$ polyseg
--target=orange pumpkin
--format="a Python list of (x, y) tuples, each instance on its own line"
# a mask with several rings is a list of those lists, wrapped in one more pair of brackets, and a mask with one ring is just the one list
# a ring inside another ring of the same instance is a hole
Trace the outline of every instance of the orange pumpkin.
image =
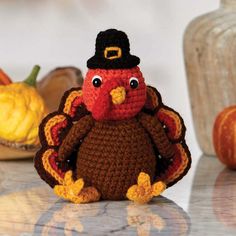
[(220, 161), (230, 168), (232, 169), (236, 169), (236, 106), (230, 106), (232, 107), (228, 107), (221, 112), (217, 117), (214, 124), (213, 131), (213, 142), (216, 153)]

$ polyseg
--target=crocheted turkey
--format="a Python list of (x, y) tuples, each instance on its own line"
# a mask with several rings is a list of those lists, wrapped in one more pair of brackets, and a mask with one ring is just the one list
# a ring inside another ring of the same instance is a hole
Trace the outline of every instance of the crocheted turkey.
[(42, 122), (40, 126), (40, 139), (42, 147), (35, 157), (35, 167), (42, 179), (52, 187), (57, 195), (75, 203), (85, 203), (103, 200), (119, 200), (128, 199), (138, 203), (147, 203), (154, 197), (159, 195), (168, 187), (172, 186), (186, 174), (191, 164), (190, 153), (184, 139), (186, 129), (181, 117), (177, 112), (163, 104), (161, 97), (156, 89), (145, 84), (144, 78), (138, 65), (140, 61), (138, 57), (130, 54), (129, 41), (127, 36), (124, 32), (113, 29), (109, 29), (98, 34), (96, 41), (96, 51), (94, 56), (87, 61), (88, 70), (82, 88), (74, 88), (66, 92), (61, 101), (58, 111), (49, 114)]

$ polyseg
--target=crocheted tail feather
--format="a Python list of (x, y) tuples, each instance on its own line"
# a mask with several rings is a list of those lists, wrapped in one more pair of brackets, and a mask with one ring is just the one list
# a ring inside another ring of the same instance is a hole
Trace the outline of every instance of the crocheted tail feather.
[(45, 117), (42, 122), (39, 129), (39, 134), (40, 140), (42, 147), (37, 153), (34, 160), (35, 167), (42, 179), (46, 182), (52, 187), (58, 184), (62, 184), (65, 174), (69, 170), (74, 170), (75, 166), (75, 161), (76, 159), (74, 155), (77, 155), (77, 153), (73, 153), (70, 158), (63, 162), (58, 162), (58, 150), (61, 143), (63, 139), (74, 123), (81, 119), (81, 118), (89, 113), (83, 103), (82, 92), (81, 88), (72, 88), (66, 92), (62, 98), (58, 111), (52, 113)]
[(174, 156), (170, 159), (162, 158), (159, 153), (156, 147), (154, 147), (157, 159), (156, 170), (156, 180), (160, 180), (166, 183), (168, 188), (173, 185), (186, 175), (191, 165), (191, 155), (185, 140), (186, 126), (185, 128), (184, 122), (180, 114), (171, 108), (163, 104), (162, 99), (160, 94), (154, 87), (148, 86), (147, 89), (147, 100), (145, 105), (143, 111), (154, 116), (156, 116), (161, 123), (170, 141), (174, 146), (175, 152)]

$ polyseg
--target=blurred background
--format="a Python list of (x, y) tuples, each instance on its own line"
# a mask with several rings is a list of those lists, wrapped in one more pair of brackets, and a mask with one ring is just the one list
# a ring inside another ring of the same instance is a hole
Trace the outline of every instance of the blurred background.
[(178, 111), (184, 118), (188, 129), (187, 136), (187, 141), (194, 156), (199, 157), (200, 153), (195, 137), (193, 128), (185, 74), (182, 47), (182, 39), (185, 28), (194, 17), (217, 8), (219, 4), (219, 0), (144, 0), (121, 0), (117, 1), (105, 0), (31, 0), (0, 0), (0, 66), (16, 81), (24, 79), (28, 74), (34, 64), (39, 64), (42, 69), (40, 73), (41, 77), (56, 67), (69, 65), (79, 67), (85, 75), (86, 71), (86, 60), (94, 54), (95, 39), (98, 32), (110, 28), (116, 28), (124, 31), (128, 34), (131, 45), (131, 53), (140, 57), (141, 61), (140, 67), (148, 84), (152, 84), (161, 92), (164, 102)]
[[(183, 34), (186, 27), (191, 20), (197, 16), (215, 9), (219, 7), (219, 0), (121, 0), (117, 1), (104, 0), (7, 0), (0, 0), (0, 66), (15, 81), (23, 80), (29, 73), (34, 64), (38, 64), (42, 67), (39, 79), (56, 67), (63, 66), (75, 66), (81, 69), (84, 75), (87, 69), (86, 62), (94, 53), (96, 36), (99, 31), (111, 28), (116, 28), (126, 32), (129, 37), (131, 45), (131, 53), (141, 58), (140, 67), (148, 84), (155, 86), (160, 92), (165, 103), (176, 110), (183, 116), (187, 129), (187, 134), (186, 138), (193, 157), (193, 166), (196, 166), (201, 154), (194, 133), (183, 58)], [(186, 188), (193, 175), (189, 175), (172, 190), (179, 193), (178, 198), (183, 195), (183, 201), (178, 203), (186, 210), (188, 206), (186, 199), (190, 197), (190, 190)], [(163, 194), (175, 201), (175, 195), (169, 190)]]
[(34, 0), (0, 0), (0, 66), (16, 81), (24, 79), (30, 71), (34, 64), (39, 64), (41, 68), (40, 77), (56, 67), (70, 65), (78, 67), (86, 74), (86, 60), (94, 54), (95, 39), (98, 32), (110, 28), (116, 28), (124, 31), (129, 35), (131, 46), (131, 52), (141, 58), (140, 66), (148, 84), (152, 84), (161, 92), (164, 102), (178, 111), (182, 114), (188, 127), (187, 140), (193, 153), (198, 157), (200, 153), (193, 131), (184, 66), (182, 47), (182, 39), (185, 28), (194, 17), (217, 8), (219, 4), (219, 0), (164, 0), (121, 0), (117, 1), (105, 0)]

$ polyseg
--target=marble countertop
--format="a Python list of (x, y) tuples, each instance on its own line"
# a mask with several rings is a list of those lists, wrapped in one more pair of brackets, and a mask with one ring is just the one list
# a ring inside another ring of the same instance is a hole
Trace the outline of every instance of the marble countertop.
[(81, 68), (85, 74), (87, 70), (86, 65), (87, 59), (93, 55), (95, 38), (98, 32), (112, 27), (124, 30), (129, 35), (132, 52), (141, 58), (141, 68), (148, 84), (155, 86), (160, 92), (165, 103), (178, 111), (184, 117), (185, 123), (188, 128), (186, 139), (193, 154), (193, 164), (187, 176), (177, 184), (164, 192), (162, 197), (155, 198), (149, 205), (135, 205), (128, 201), (116, 202), (103, 202), (81, 205), (76, 205), (59, 200), (53, 193), (52, 189), (40, 179), (33, 167), (32, 160), (14, 161), (0, 161), (0, 236), (61, 235), (69, 236), (74, 235), (137, 235), (141, 236), (158, 235), (172, 236), (177, 235), (236, 235), (236, 172), (227, 170), (215, 157), (201, 156), (195, 139), (185, 74), (182, 45), (182, 36), (187, 25), (194, 17), (218, 7), (220, 1), (210, 0), (168, 0), (164, 1), (158, 0), (145, 1), (129, 0), (110, 1), (102, 0), (98, 1), (80, 0), (9, 1), (3, 0), (0, 5), (0, 19), (1, 33), (0, 56), (1, 66), (14, 81), (20, 81), (27, 76), (30, 69), (34, 63), (38, 63), (42, 66), (41, 77), (57, 66), (72, 65)]
[(236, 172), (227, 169), (214, 157), (201, 156), (195, 160), (193, 165), (188, 175), (179, 183), (169, 189), (160, 197), (155, 198), (150, 204), (144, 205), (136, 205), (128, 201), (112, 202), (105, 201), (96, 203), (79, 205), (71, 204), (59, 199), (54, 195), (52, 190), (40, 179), (34, 170), (32, 160), (16, 161), (7, 161), (1, 162), (0, 169), (1, 174), (0, 179), (1, 184), (0, 201), (0, 236), (15, 235), (27, 236), (32, 235), (125, 235), (142, 235), (146, 236), (153, 235), (166, 235), (170, 236), (179, 235), (236, 235)]

